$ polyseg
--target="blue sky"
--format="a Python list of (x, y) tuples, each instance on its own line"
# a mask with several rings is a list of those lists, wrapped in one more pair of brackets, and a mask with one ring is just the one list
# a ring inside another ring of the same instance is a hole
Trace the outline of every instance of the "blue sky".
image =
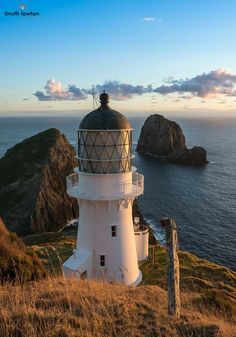
[[(60, 0), (30, 0), (23, 2), (27, 5), (26, 12), (34, 11), (39, 12), (40, 16), (4, 16), (5, 11), (16, 12), (21, 2), (12, 0), (0, 0), (1, 5), (0, 20), (1, 51), (0, 56), (1, 73), (0, 80), (0, 114), (44, 111), (49, 112), (56, 111), (87, 110), (91, 105), (91, 97), (88, 92), (92, 85), (103, 85), (104, 81), (113, 81), (113, 106), (123, 111), (175, 111), (198, 111), (202, 110), (234, 112), (236, 96), (234, 91), (236, 68), (236, 0), (206, 0), (191, 1), (179, 0), (122, 0), (118, 1)], [(183, 87), (176, 89), (173, 85), (174, 81), (192, 79), (204, 73), (208, 74), (223, 68), (227, 70), (214, 73), (205, 79), (201, 77), (193, 81), (200, 85), (211, 82), (211, 87), (205, 91), (189, 89), (182, 91)], [(68, 89), (68, 85), (73, 85), (80, 89), (86, 89), (83, 99), (73, 95)], [(128, 84), (132, 93), (126, 97), (122, 84)], [(163, 84), (172, 88), (165, 94), (160, 88)], [(38, 91), (45, 94), (42, 99), (32, 94)], [(145, 89), (137, 92), (136, 85), (141, 85)], [(46, 83), (54, 79), (47, 92)], [(58, 88), (58, 82), (62, 82), (60, 88), (53, 90), (55, 82)], [(115, 86), (119, 87), (121, 94), (116, 95)], [(152, 85), (152, 90), (147, 89), (147, 85)], [(165, 84), (165, 79), (172, 77), (169, 81)], [(230, 90), (224, 90), (231, 85)]]

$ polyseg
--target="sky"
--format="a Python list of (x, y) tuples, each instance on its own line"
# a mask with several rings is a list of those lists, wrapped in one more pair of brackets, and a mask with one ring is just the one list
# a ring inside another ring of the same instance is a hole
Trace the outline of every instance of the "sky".
[(182, 115), (213, 115), (236, 116), (236, 0), (228, 0), (114, 0), (27, 0), (23, 2), (12, 0), (0, 0), (0, 116), (28, 114), (44, 114), (69, 113), (92, 110), (93, 106), (92, 91), (93, 86), (97, 97), (105, 89), (111, 96), (110, 105), (119, 111), (140, 114), (158, 112), (171, 112)]

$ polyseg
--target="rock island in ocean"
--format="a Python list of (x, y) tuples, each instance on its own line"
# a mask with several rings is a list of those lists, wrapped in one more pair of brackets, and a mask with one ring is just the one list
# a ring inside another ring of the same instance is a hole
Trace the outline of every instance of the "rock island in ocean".
[(138, 142), (137, 147), (137, 151), (140, 153), (154, 156), (167, 161), (183, 164), (203, 165), (208, 163), (206, 150), (202, 147), (198, 147), (196, 146), (189, 150), (186, 145), (185, 137), (181, 128), (176, 122), (169, 120), (158, 114), (155, 114), (148, 117), (145, 122), (142, 128)]

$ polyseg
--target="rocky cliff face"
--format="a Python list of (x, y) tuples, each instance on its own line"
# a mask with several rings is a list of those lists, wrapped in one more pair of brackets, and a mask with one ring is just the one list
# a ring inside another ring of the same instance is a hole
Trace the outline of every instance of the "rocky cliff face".
[(74, 167), (78, 165), (75, 155), (75, 151), (66, 138), (58, 129), (49, 129), (23, 141), (7, 151), (4, 157), (0, 161), (0, 213), (9, 229), (21, 235), (38, 232), (59, 230), (69, 220), (78, 216), (78, 209), (77, 202), (69, 197), (66, 192), (66, 176), (72, 173)]
[(186, 144), (185, 137), (180, 126), (175, 122), (169, 120), (158, 114), (155, 114), (148, 117), (145, 122), (142, 128), (137, 147), (137, 151), (141, 153), (152, 155), (170, 161), (183, 164), (207, 164), (206, 154), (206, 150), (201, 147), (195, 147), (191, 149), (186, 148)]

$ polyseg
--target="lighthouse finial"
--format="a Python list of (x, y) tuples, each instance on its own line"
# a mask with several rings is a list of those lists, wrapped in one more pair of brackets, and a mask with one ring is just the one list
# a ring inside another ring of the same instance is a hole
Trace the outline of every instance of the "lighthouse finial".
[(107, 107), (108, 107), (109, 100), (109, 96), (105, 91), (104, 89), (103, 92), (100, 96), (100, 100), (101, 106), (102, 108)]

